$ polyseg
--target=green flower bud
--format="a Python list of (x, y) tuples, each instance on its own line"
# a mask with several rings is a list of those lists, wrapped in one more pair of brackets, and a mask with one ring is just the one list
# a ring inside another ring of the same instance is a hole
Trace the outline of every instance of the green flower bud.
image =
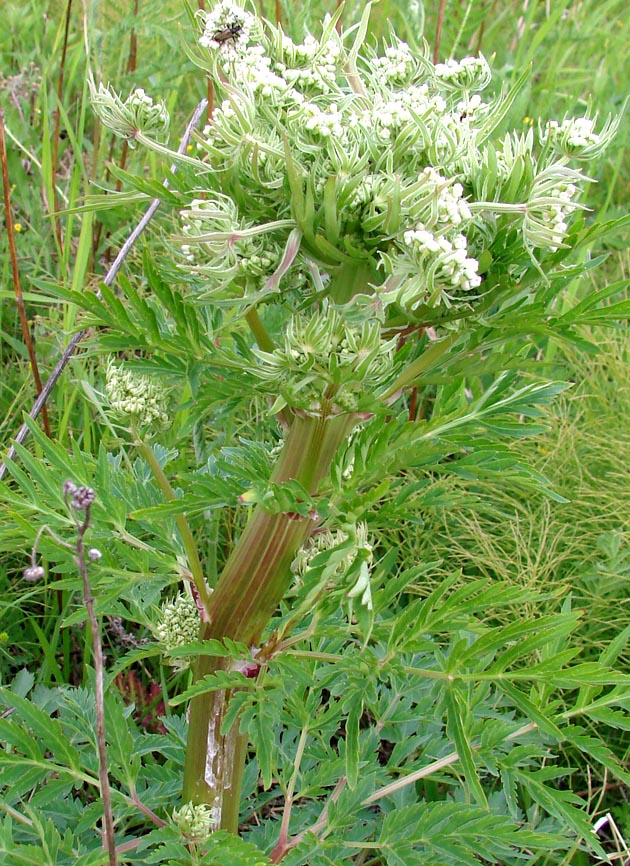
[(141, 427), (164, 427), (168, 425), (170, 418), (167, 410), (168, 402), (168, 397), (166, 389), (152, 378), (135, 372), (121, 365), (117, 365), (110, 360), (106, 372), (106, 392), (112, 410), (120, 415), (129, 417), (133, 423)]
[(289, 320), (284, 337), (284, 344), (271, 353), (257, 349), (253, 350), (263, 363), (252, 371), (262, 380), (269, 383), (275, 392), (279, 385), (286, 404), (318, 415), (327, 404), (327, 411), (353, 412), (359, 409), (361, 395), (378, 394), (378, 390), (387, 383), (393, 370), (393, 358), (396, 340), (382, 341), (379, 322), (374, 321), (357, 324), (346, 322), (334, 308), (326, 306), (321, 313), (314, 313), (309, 317), (295, 315)]
[(203, 804), (194, 804), (191, 802), (184, 804), (181, 808), (173, 810), (173, 820), (181, 832), (188, 840), (200, 842), (205, 840), (217, 827), (218, 823), (218, 819), (213, 809)]
[[(197, 640), (199, 636), (200, 618), (194, 599), (189, 594), (181, 593), (173, 599), (163, 604), (160, 610), (160, 618), (154, 628), (154, 633), (164, 653), (168, 655), (169, 651), (180, 647)], [(170, 664), (180, 670), (189, 667), (190, 659), (185, 657), (170, 659)]]
[(360, 598), (360, 603), (372, 610), (372, 601), (370, 583), (370, 570), (373, 563), (373, 546), (368, 537), (367, 523), (360, 522), (349, 531), (339, 529), (334, 532), (328, 529), (318, 533), (299, 551), (291, 566), (293, 573), (300, 578), (305, 578), (315, 557), (325, 551), (330, 551), (346, 546), (343, 556), (335, 556), (326, 570), (329, 580), (335, 585), (347, 577), (351, 585), (346, 592), (346, 598)]

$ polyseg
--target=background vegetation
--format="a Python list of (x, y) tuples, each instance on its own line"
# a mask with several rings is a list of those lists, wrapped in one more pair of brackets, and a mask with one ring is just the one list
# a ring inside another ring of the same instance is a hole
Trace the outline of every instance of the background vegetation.
[[(111, 164), (142, 175), (147, 158), (114, 139), (94, 121), (88, 101), (87, 72), (125, 93), (140, 85), (166, 99), (177, 137), (206, 88), (203, 79), (181, 50), (182, 4), (174, 0), (153, 4), (140, 0), (103, 4), (26, 0), (5, 3), (0, 20), (0, 99), (5, 115), (8, 173), (20, 278), (43, 380), (52, 369), (79, 320), (76, 306), (59, 302), (56, 287), (83, 291), (97, 284), (145, 206), (131, 195), (115, 207), (81, 215), (78, 210), (87, 194), (124, 187), (124, 175)], [(543, 338), (529, 358), (518, 357), (514, 365), (551, 378), (569, 379), (574, 386), (548, 409), (545, 432), (513, 445), (520, 458), (547, 477), (558, 499), (478, 479), (437, 480), (433, 507), (427, 512), (425, 488), (407, 500), (410, 526), (383, 525), (383, 546), (400, 544), (408, 564), (433, 563), (417, 592), (427, 595), (460, 568), (465, 579), (487, 578), (537, 592), (535, 602), (503, 607), (502, 624), (571, 608), (584, 610), (577, 634), (585, 659), (595, 660), (613, 644), (620, 669), (627, 672), (630, 653), (626, 645), (630, 574), (630, 400), (630, 339), (625, 324), (615, 329), (584, 331), (581, 345), (566, 347)], [(507, 120), (515, 128), (595, 107), (602, 118), (621, 110), (630, 77), (630, 22), (627, 4), (618, 0), (556, 0), (549, 2), (499, 0), (410, 3), (384, 0), (375, 7), (371, 22), (374, 38), (381, 38), (392, 24), (401, 38), (417, 39), (422, 31), (440, 59), (479, 51), (494, 57), (495, 86), (512, 84), (525, 66), (531, 65), (531, 77)], [(5, 685), (26, 669), (39, 687), (88, 684), (89, 650), (61, 567), (44, 584), (25, 586), (21, 573), (29, 561), (28, 515), (6, 504), (6, 518), (0, 520), (0, 677)], [(116, 439), (100, 405), (102, 372), (95, 363), (96, 341), (90, 333), (57, 385), (47, 411), (61, 480), (66, 452), (95, 454)], [(5, 452), (36, 395), (15, 297), (7, 233), (0, 234), (0, 438)], [(164, 697), (185, 684), (153, 658), (120, 673), (117, 683), (122, 695), (135, 702), (137, 720), (157, 737), (163, 734)], [(579, 782), (573, 784), (592, 805), (593, 813), (614, 815), (605, 847), (614, 856), (623, 856), (623, 837), (630, 837), (630, 809), (625, 788), (569, 749)], [(630, 193), (629, 118), (626, 113), (615, 142), (591, 172), (599, 181), (588, 197), (600, 220), (625, 214)], [(567, 302), (630, 276), (630, 234), (626, 226), (590, 255), (605, 257), (600, 267), (567, 289)], [(109, 666), (149, 633), (140, 621), (133, 635), (124, 632), (113, 603), (107, 611)], [(309, 4), (280, 4), (286, 30), (317, 22), (334, 4)], [(167, 574), (176, 558), (166, 532), (160, 552), (138, 555), (137, 573)], [(256, 439), (256, 412), (237, 430), (224, 430), (215, 415), (216, 438), (232, 442), (238, 434)], [(156, 249), (173, 222), (165, 209), (144, 243)], [(628, 763), (628, 731), (620, 729), (608, 745), (622, 764)], [(135, 494), (139, 508), (157, 504), (139, 472)], [(238, 514), (218, 527), (198, 532), (222, 532), (227, 547), (242, 518)], [(171, 434), (172, 444), (188, 431), (185, 412)], [(349, 0), (343, 19), (355, 20), (363, 4)], [(141, 268), (139, 247), (128, 263), (129, 270)], [(128, 615), (134, 601), (132, 589), (119, 613)], [(156, 160), (145, 173), (158, 178), (163, 170)], [(158, 597), (161, 585), (158, 579), (143, 590)], [(42, 454), (41, 439), (28, 446), (36, 458)], [(277, 7), (266, 2), (262, 13), (274, 19)], [(119, 575), (110, 560), (112, 590)]]

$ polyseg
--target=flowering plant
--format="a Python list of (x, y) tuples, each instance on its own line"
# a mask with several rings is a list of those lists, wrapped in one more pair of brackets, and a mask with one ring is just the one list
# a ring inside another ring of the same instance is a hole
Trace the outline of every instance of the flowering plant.
[[(576, 626), (573, 612), (496, 625), (492, 605), (511, 611), (531, 601), (526, 591), (453, 577), (429, 591), (424, 582), (432, 564), (406, 561), (394, 534), (417, 533), (429, 508), (445, 503), (439, 481), (450, 474), (478, 483), (490, 478), (550, 491), (545, 480), (514, 457), (504, 440), (535, 433), (544, 404), (564, 387), (518, 376), (531, 347), (552, 335), (570, 339), (608, 290), (570, 308), (558, 302), (564, 286), (585, 269), (570, 256), (603, 230), (586, 222), (583, 191), (590, 181), (578, 165), (603, 153), (619, 123), (591, 116), (540, 123), (537, 130), (503, 131), (520, 87), (492, 95), (491, 67), (482, 55), (433, 64), (425, 49), (390, 35), (378, 49), (368, 38), (369, 5), (356, 28), (338, 31), (340, 11), (300, 41), (231, 0), (191, 17), (197, 39), (187, 52), (211, 77), (217, 103), (192, 155), (167, 148), (168, 115), (164, 106), (138, 89), (124, 102), (110, 88), (91, 86), (94, 109), (114, 133), (170, 158), (180, 171), (162, 198), (173, 206), (165, 255), (144, 258), (144, 281), (120, 281), (126, 304), (104, 284), (100, 297), (66, 291), (107, 332), (98, 339), (109, 354), (105, 393), (91, 392), (100, 411), (108, 401), (114, 436), (126, 422), (133, 441), (89, 464), (100, 479), (92, 516), (107, 599), (124, 600), (179, 678), (192, 677), (170, 701), (189, 704), (188, 725), (171, 717), (164, 760), (176, 762), (185, 738), (182, 803), (173, 810), (173, 784), (156, 771), (143, 806), (138, 761), (125, 759), (140, 740), (116, 736), (124, 808), (139, 806), (158, 828), (138, 841), (138, 858), (156, 840), (155, 858), (178, 864), (341, 863), (440, 864), (508, 863), (572, 845), (577, 836), (599, 851), (577, 798), (554, 786), (553, 747), (562, 737), (587, 754), (592, 742), (575, 723), (574, 713), (599, 723), (598, 689), (606, 687), (612, 721), (628, 725), (619, 678), (604, 665), (574, 671), (572, 650), (558, 651)], [(114, 550), (128, 565), (131, 587), (106, 586)], [(580, 686), (579, 708), (566, 712), (556, 694)], [(627, 780), (624, 770), (600, 743), (597, 753), (607, 770)], [(241, 811), (244, 793), (261, 804), (255, 821)], [(124, 172), (144, 196), (158, 185)], [(233, 840), (244, 820), (255, 846)], [(51, 465), (66, 467), (66, 456), (55, 452)], [(139, 572), (155, 582), (137, 589)], [(33, 562), (29, 580), (44, 576)]]
[[(249, 382), (250, 394), (267, 394), (284, 430), (284, 440), (265, 491), (243, 494), (241, 502), (259, 502), (202, 612), (201, 640), (236, 640), (256, 648), (292, 579), (291, 563), (314, 561), (303, 573), (304, 589), (297, 591), (297, 610), (308, 610), (338, 583), (372, 615), (373, 544), (357, 540), (357, 519), (369, 510), (361, 501), (379, 473), (413, 465), (412, 450), (448, 437), (450, 426), (492, 425), (491, 417), (517, 410), (531, 417), (555, 389), (536, 384), (510, 391), (505, 377), (475, 400), (460, 397), (444, 410), (461, 414), (441, 432), (426, 433), (419, 424), (393, 429), (388, 417), (408, 410), (407, 389), (430, 386), (433, 376), (461, 378), (464, 358), (477, 368), (484, 352), (502, 340), (552, 326), (555, 295), (575, 271), (566, 259), (586, 235), (581, 194), (590, 180), (577, 165), (603, 153), (619, 122), (609, 118), (597, 133), (595, 116), (541, 123), (537, 132), (501, 132), (525, 75), (512, 90), (487, 97), (493, 76), (483, 55), (433, 64), (424, 46), (411, 46), (391, 34), (379, 52), (366, 38), (370, 6), (351, 35), (338, 32), (339, 14), (325, 18), (319, 39), (309, 33), (301, 43), (232, 0), (222, 0), (209, 11), (197, 12), (198, 43), (189, 54), (212, 77), (217, 105), (196, 144), (197, 157), (186, 157), (181, 169), (188, 180), (188, 202), (179, 209), (179, 228), (172, 237), (177, 264), (193, 303), (249, 325), (255, 343), (239, 338), (238, 351), (215, 345), (209, 354), (210, 365), (224, 376), (235, 370)], [(183, 799), (210, 806), (214, 825), (235, 829), (243, 734), (225, 732), (227, 705), (219, 690), (193, 696)], [(233, 669), (220, 657), (200, 656), (195, 670), (198, 683)], [(375, 475), (368, 464), (384, 438), (393, 459), (381, 458)], [(338, 487), (331, 500), (324, 481), (338, 461)], [(98, 99), (94, 106), (106, 124), (109, 118)], [(451, 460), (458, 449), (445, 444)]]

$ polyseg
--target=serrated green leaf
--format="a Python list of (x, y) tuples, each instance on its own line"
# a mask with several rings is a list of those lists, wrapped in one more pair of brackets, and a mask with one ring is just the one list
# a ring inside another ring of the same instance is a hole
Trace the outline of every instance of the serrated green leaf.
[(459, 694), (455, 688), (449, 688), (444, 695), (447, 717), (447, 730), (454, 743), (470, 794), (479, 805), (485, 808), (489, 805), (479, 779), (469, 735), (466, 729), (465, 719), (466, 709)]
[(80, 753), (68, 740), (58, 720), (51, 717), (29, 700), (7, 690), (3, 689), (3, 701), (6, 705), (15, 709), (14, 725), (19, 720), (20, 724), (30, 729), (34, 735), (44, 743), (47, 751), (51, 752), (57, 762), (66, 766), (73, 771), (77, 771), (81, 765)]
[(225, 690), (242, 688), (247, 689), (255, 688), (256, 684), (254, 680), (249, 679), (239, 672), (233, 671), (229, 672), (221, 670), (217, 671), (204, 677), (182, 693), (170, 699), (169, 705), (176, 706), (188, 702), (191, 698), (211, 692)]

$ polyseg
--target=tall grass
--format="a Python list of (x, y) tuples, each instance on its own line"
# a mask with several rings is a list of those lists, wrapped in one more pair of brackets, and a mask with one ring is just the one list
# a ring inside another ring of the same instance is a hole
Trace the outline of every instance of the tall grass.
[[(553, 501), (538, 493), (477, 486), (478, 501), (471, 506), (463, 496), (459, 509), (440, 512), (433, 510), (424, 527), (416, 533), (417, 544), (405, 553), (410, 561), (442, 561), (433, 573), (436, 580), (458, 568), (467, 577), (485, 577), (517, 584), (546, 593), (549, 607), (556, 610), (570, 597), (573, 606), (584, 610), (581, 638), (587, 651), (596, 656), (626, 628), (630, 617), (630, 381), (630, 330), (591, 333), (599, 351), (572, 350), (558, 359), (575, 385), (554, 404), (547, 417), (547, 430), (535, 438), (518, 443), (513, 450), (550, 480), (554, 489), (566, 502)], [(620, 657), (624, 664), (630, 664), (630, 648), (626, 647)], [(511, 611), (509, 616), (529, 617), (532, 610)]]

